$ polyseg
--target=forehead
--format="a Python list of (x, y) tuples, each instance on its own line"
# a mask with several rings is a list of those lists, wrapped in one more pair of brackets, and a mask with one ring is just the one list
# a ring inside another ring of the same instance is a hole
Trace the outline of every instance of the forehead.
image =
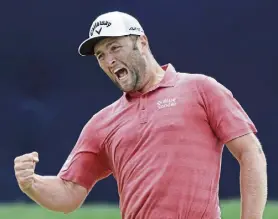
[(122, 36), (120, 37), (109, 37), (102, 39), (95, 45), (94, 49), (95, 53), (106, 48), (110, 45), (114, 43), (122, 43), (128, 40), (127, 38), (129, 37)]

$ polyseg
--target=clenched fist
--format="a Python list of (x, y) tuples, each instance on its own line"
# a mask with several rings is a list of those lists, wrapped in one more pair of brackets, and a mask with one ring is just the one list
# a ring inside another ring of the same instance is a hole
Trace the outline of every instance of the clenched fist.
[(36, 163), (39, 161), (38, 154), (37, 152), (32, 152), (32, 153), (21, 155), (23, 156), (16, 157), (14, 161), (14, 165), (15, 175), (19, 186), (22, 191), (25, 191), (29, 189), (32, 185), (34, 181), (34, 174)]

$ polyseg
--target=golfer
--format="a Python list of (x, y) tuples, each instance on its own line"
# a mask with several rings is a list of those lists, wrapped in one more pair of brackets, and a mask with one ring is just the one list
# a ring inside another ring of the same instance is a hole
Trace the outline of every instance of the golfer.
[(16, 157), (14, 164), (15, 173), (20, 189), (36, 203), (50, 210), (67, 213), (71, 212), (80, 207), (88, 194), (97, 182), (111, 175), (115, 178), (118, 188), (122, 219), (221, 219), (219, 203), (219, 186), (222, 152), (225, 144), (240, 165), (241, 219), (262, 219), (267, 197), (266, 159), (261, 145), (256, 135), (256, 127), (230, 91), (212, 77), (200, 73), (196, 74), (178, 72), (171, 63), (160, 65), (152, 54), (147, 36), (136, 18), (123, 12), (116, 11), (99, 15), (94, 21), (89, 31), (89, 38), (82, 42), (78, 50), (81, 56), (95, 56), (100, 67), (123, 93), (120, 98), (95, 114), (91, 118), (84, 126), (71, 152), (57, 176), (42, 176), (35, 173), (35, 167), (39, 159), (38, 153), (34, 152)]

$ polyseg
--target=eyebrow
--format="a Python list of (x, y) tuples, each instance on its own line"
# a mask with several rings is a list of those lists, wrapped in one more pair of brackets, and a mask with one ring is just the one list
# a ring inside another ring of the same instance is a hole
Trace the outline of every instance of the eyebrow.
[[(115, 41), (118, 39), (112, 39), (111, 41), (107, 43), (105, 47), (107, 48), (108, 47), (112, 44), (116, 42)], [(102, 52), (98, 50), (94, 55), (96, 55), (96, 56), (100, 54)]]

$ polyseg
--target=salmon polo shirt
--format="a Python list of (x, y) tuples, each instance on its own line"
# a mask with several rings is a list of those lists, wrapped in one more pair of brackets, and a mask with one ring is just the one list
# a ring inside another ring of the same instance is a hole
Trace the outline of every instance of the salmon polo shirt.
[(213, 78), (202, 74), (177, 73), (171, 64), (162, 66), (165, 71), (164, 77), (160, 83), (144, 94), (137, 93), (130, 95), (125, 93), (116, 101), (98, 112), (87, 122), (67, 160), (58, 174), (62, 179), (74, 182), (86, 188), (89, 192), (98, 181), (112, 174), (117, 182), (120, 202), (120, 208), (123, 219), (217, 219), (221, 217), (218, 197), (222, 150), (225, 143), (240, 136), (253, 132), (257, 132), (255, 126), (230, 91)]

